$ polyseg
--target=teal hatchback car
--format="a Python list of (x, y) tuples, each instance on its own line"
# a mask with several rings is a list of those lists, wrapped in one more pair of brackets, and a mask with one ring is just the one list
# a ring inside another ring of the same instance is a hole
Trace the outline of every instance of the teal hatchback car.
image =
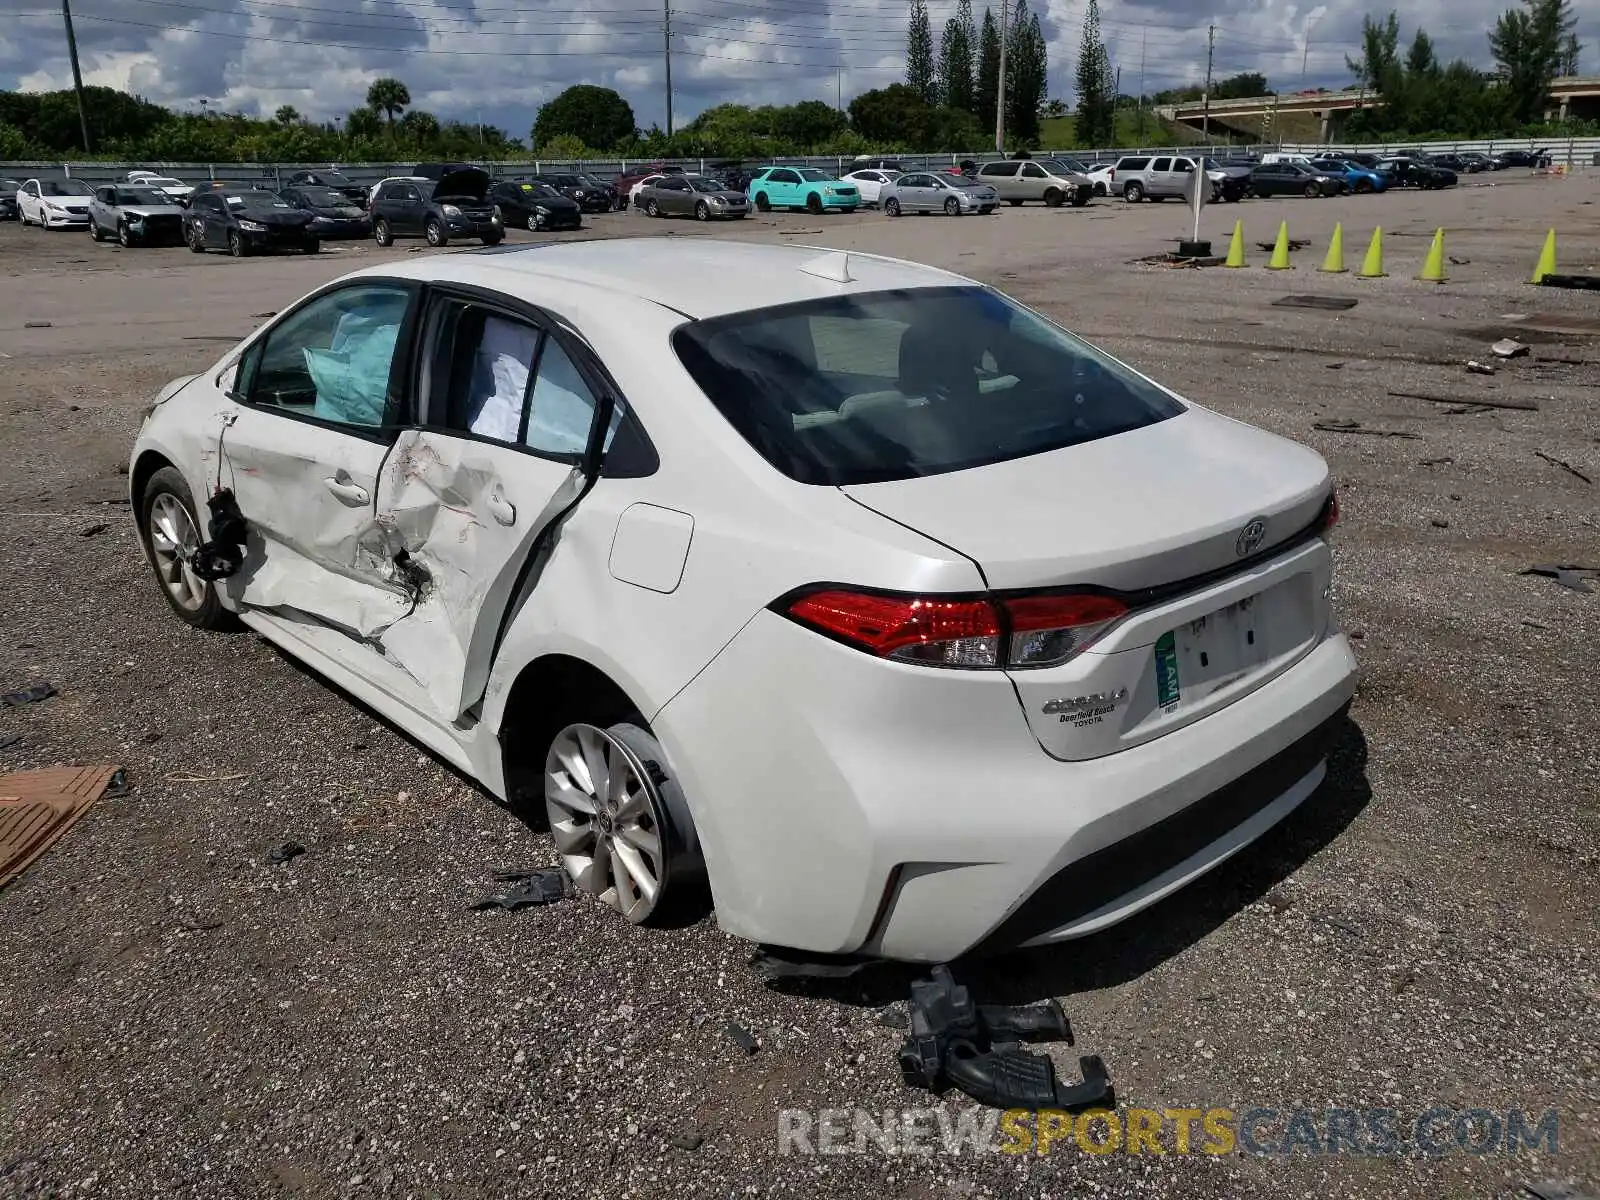
[(759, 211), (766, 212), (775, 209), (803, 210), (815, 214), (831, 209), (852, 212), (862, 203), (859, 190), (853, 183), (841, 180), (819, 169), (774, 166), (761, 169), (753, 175), (746, 189), (747, 198)]

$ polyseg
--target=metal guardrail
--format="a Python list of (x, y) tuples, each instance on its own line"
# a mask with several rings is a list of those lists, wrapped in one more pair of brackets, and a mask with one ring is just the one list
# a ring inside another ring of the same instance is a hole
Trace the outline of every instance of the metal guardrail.
[[(1491, 154), (1509, 150), (1541, 150), (1549, 152), (1553, 163), (1572, 169), (1600, 164), (1600, 138), (1533, 139), (1519, 138), (1453, 141), (1258, 145), (1218, 144), (1157, 145), (1086, 151), (1062, 149), (1034, 151), (1036, 158), (1059, 154), (1093, 165), (1134, 154), (1201, 154), (1223, 158), (1271, 150), (1315, 154), (1337, 151), (1388, 154), (1408, 152), (1453, 153), (1473, 150)], [(0, 162), (0, 178), (31, 179), (78, 178), (90, 185), (121, 180), (132, 169), (149, 169), (194, 185), (215, 179), (278, 188), (297, 170), (328, 169), (328, 163), (227, 164), (138, 162), (111, 163), (35, 162)], [(583, 160), (531, 158), (484, 162), (483, 166), (497, 179), (579, 170), (609, 179), (662, 162), (704, 172), (720, 164), (808, 166), (842, 173), (851, 169), (854, 161), (850, 156), (798, 156), (739, 160), (724, 158), (634, 159), (614, 158)], [(936, 154), (882, 155), (913, 169), (949, 167), (966, 160), (984, 161), (995, 157), (992, 152), (952, 152)], [(355, 183), (369, 186), (388, 176), (410, 174), (411, 163), (337, 164), (333, 165)]]

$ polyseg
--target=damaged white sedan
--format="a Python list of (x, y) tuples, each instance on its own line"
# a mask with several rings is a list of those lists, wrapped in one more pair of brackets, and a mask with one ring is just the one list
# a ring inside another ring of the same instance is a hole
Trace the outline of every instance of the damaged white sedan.
[(928, 961), (1085, 935), (1147, 906), (1233, 854), (1317, 791), (1331, 736), (1355, 687), (1355, 660), (1332, 615), (1328, 531), (1338, 514), (1326, 465), (1314, 452), (1191, 404), (982, 284), (924, 266), (848, 252), (706, 240), (630, 239), (488, 250), (385, 265), (344, 277), (294, 304), (204, 372), (164, 388), (139, 434), (130, 469), (134, 514), (163, 592), (180, 618), (211, 630), (241, 621), (369, 705), (508, 802), (542, 804), (562, 861), (577, 885), (640, 924), (693, 920), (712, 902), (720, 925), (747, 939), (803, 951)]

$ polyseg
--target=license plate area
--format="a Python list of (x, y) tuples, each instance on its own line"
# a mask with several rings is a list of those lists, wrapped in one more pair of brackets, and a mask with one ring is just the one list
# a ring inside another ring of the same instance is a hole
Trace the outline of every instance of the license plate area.
[(1200, 704), (1216, 692), (1244, 680), (1265, 665), (1272, 656), (1271, 612), (1279, 587), (1245, 597), (1168, 631), (1155, 644), (1155, 662), (1158, 707), (1165, 714)]

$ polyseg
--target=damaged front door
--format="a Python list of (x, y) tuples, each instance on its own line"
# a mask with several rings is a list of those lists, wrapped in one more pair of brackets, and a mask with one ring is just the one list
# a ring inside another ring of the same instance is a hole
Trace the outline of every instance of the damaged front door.
[[(481, 297), (440, 293), (431, 302), (423, 324), (422, 427), (403, 433), (379, 483), (379, 517), (397, 536), (422, 585), (415, 608), (377, 639), (389, 661), (403, 668), (424, 688), (441, 717), (454, 722), (482, 696), (501, 623), (553, 523), (569, 512), (585, 490), (584, 456), (597, 415), (600, 379), (579, 366), (583, 354), (576, 340), (541, 315)], [(610, 428), (622, 418), (617, 404)]]
[(410, 611), (417, 591), (393, 531), (376, 519), (379, 478), (406, 406), (400, 348), (416, 303), (417, 287), (404, 283), (366, 281), (317, 295), (289, 314), (247, 351), (230, 397), (218, 415), (219, 485), (231, 489), (250, 530), (243, 566), (225, 585), (236, 600), (290, 618), (302, 613), (367, 643)]

